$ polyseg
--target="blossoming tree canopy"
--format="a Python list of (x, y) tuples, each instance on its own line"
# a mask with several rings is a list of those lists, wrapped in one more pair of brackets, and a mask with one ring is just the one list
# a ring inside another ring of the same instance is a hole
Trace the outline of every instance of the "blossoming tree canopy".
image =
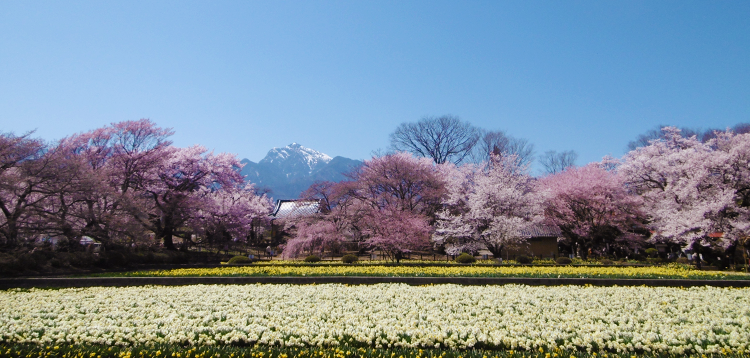
[[(653, 140), (650, 145), (629, 152), (619, 170), (624, 175), (629, 186), (644, 198), (646, 209), (658, 238), (690, 246), (699, 250), (697, 243), (704, 245), (715, 243), (727, 246), (734, 240), (748, 236), (748, 223), (747, 178), (750, 171), (748, 164), (750, 144), (750, 134), (718, 133), (716, 137), (703, 144), (695, 137), (683, 137), (679, 129), (665, 126), (663, 139)], [(714, 232), (724, 232), (724, 238), (717, 241), (708, 236)]]
[(64, 138), (54, 144), (46, 144), (38, 140), (6, 134), (0, 135), (0, 234), (5, 245), (16, 245), (20, 234), (26, 237), (47, 236), (65, 236), (72, 242), (85, 235), (92, 237), (106, 246), (132, 237), (143, 237), (146, 231), (152, 231), (169, 248), (173, 248), (171, 239), (178, 227), (187, 238), (193, 233), (204, 234), (221, 230), (236, 235), (245, 235), (244, 224), (251, 217), (263, 217), (271, 209), (268, 199), (255, 193), (252, 186), (248, 187), (239, 173), (240, 163), (234, 155), (209, 153), (204, 147), (177, 148), (172, 146), (169, 138), (174, 132), (170, 129), (159, 128), (149, 119), (121, 122)]
[(214, 188), (203, 198), (203, 202), (197, 208), (196, 214), (191, 218), (190, 225), (194, 232), (215, 243), (222, 241), (226, 242), (236, 238), (249, 238), (256, 234), (254, 230), (264, 223), (271, 211), (272, 204), (269, 198), (264, 195), (257, 195), (254, 184), (247, 184), (243, 187), (235, 186), (225, 186), (218, 190)]
[(148, 178), (144, 190), (145, 196), (142, 209), (148, 215), (146, 220), (141, 219), (143, 225), (156, 234), (157, 239), (163, 239), (165, 246), (169, 248), (173, 247), (172, 236), (176, 233), (176, 229), (185, 225), (196, 214), (196, 209), (204, 206), (209, 195), (215, 190), (234, 187), (242, 184), (243, 180), (241, 175), (235, 168), (242, 167), (235, 155), (222, 153), (217, 155), (209, 152), (202, 146), (194, 146), (187, 148), (178, 148), (170, 147), (163, 159), (153, 170), (145, 174)]
[(361, 238), (365, 244), (381, 250), (392, 258), (398, 260), (404, 252), (429, 247), (430, 221), (440, 204), (445, 191), (445, 184), (436, 165), (429, 159), (415, 157), (408, 153), (402, 152), (373, 158), (364, 162), (362, 166), (349, 174), (350, 181), (338, 183), (316, 183), (304, 194), (307, 199), (321, 200), (326, 212), (322, 217), (317, 217), (302, 224), (297, 238), (290, 240), (285, 256), (293, 257), (306, 250), (310, 250), (314, 247), (320, 249), (324, 241), (315, 238), (326, 235), (342, 240), (346, 238), (357, 240)]
[(640, 209), (642, 202), (641, 198), (629, 192), (625, 186), (623, 176), (617, 172), (605, 170), (600, 163), (593, 163), (582, 167), (571, 167), (559, 173), (542, 178), (537, 184), (539, 190), (548, 192), (544, 207), (546, 219), (560, 228), (569, 243), (577, 247), (584, 256), (590, 248), (603, 254), (611, 254), (616, 247), (623, 255), (640, 246), (644, 238), (634, 232), (641, 226), (642, 215)]
[[(64, 209), (69, 218), (74, 217), (80, 222), (81, 227), (74, 236), (90, 236), (107, 245), (113, 240), (126, 236), (140, 235), (143, 229), (136, 219), (139, 207), (138, 202), (148, 177), (146, 173), (153, 171), (170, 149), (171, 142), (167, 138), (174, 133), (171, 129), (160, 128), (147, 118), (136, 121), (125, 121), (64, 138), (57, 143), (54, 151), (68, 156), (69, 162), (77, 161), (76, 171), (79, 178), (77, 187), (68, 187), (65, 193), (61, 192), (56, 205)], [(58, 216), (58, 220), (69, 221)]]
[(42, 141), (30, 138), (29, 134), (16, 136), (11, 133), (0, 133), (0, 233), (4, 246), (12, 246), (16, 245), (27, 221), (30, 209), (36, 200), (34, 197), (37, 193), (37, 188), (41, 183), (38, 174), (43, 174), (47, 178), (47, 174), (42, 172), (46, 167), (37, 165), (37, 161), (43, 157), (45, 146)]
[(528, 173), (528, 166), (519, 165), (516, 156), (496, 157), (478, 168), (455, 168), (451, 174), (445, 176), (449, 181), (447, 198), (445, 202), (445, 208), (438, 213), (438, 219), (436, 238), (446, 242), (453, 241), (460, 246), (467, 245), (474, 247), (484, 246), (498, 258), (502, 250), (509, 246), (522, 244), (523, 239), (519, 234), (525, 227), (542, 221), (542, 205), (544, 194), (534, 190), (533, 180)]
[(364, 203), (369, 212), (364, 216), (364, 231), (369, 237), (367, 243), (386, 252), (398, 261), (402, 253), (411, 250), (426, 248), (429, 244), (429, 234), (432, 229), (429, 222), (439, 206), (445, 191), (445, 182), (440, 176), (436, 165), (429, 159), (415, 157), (408, 153), (402, 152), (373, 158), (367, 161), (352, 175), (355, 185), (355, 196)]

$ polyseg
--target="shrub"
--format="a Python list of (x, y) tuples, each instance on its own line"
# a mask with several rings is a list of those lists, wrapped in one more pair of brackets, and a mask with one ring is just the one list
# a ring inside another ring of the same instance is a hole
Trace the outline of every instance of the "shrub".
[(462, 253), (454, 260), (458, 263), (466, 264), (475, 263), (477, 259), (473, 256), (467, 253)]
[(603, 265), (611, 265), (614, 263), (610, 260), (608, 259), (604, 259), (600, 261)]
[(246, 256), (234, 256), (226, 263), (231, 264), (247, 264), (252, 263), (252, 260), (250, 259)]
[(91, 254), (86, 252), (80, 251), (82, 252), (74, 252), (70, 253), (69, 260), (70, 265), (76, 267), (83, 268), (93, 265), (94, 260)]
[(555, 262), (560, 265), (568, 265), (572, 263), (572, 261), (571, 259), (567, 257), (561, 256), (556, 259)]
[(127, 257), (121, 252), (117, 251), (106, 251), (106, 257), (109, 265), (114, 266), (126, 266), (128, 263)]
[(44, 261), (40, 262), (34, 259), (34, 255), (28, 254), (22, 254), (18, 256), (17, 261), (21, 270), (36, 270), (42, 265)]
[(310, 255), (305, 258), (304, 261), (305, 262), (311, 263), (318, 262), (321, 260), (318, 256), (314, 255)]
[(676, 259), (677, 264), (678, 263), (687, 265), (691, 263), (690, 262), (686, 257), (680, 257)]
[(358, 256), (357, 256), (353, 254), (347, 254), (342, 257), (342, 262), (347, 264), (356, 263), (358, 260)]
[(652, 258), (656, 258), (658, 255), (658, 250), (655, 248), (649, 248), (645, 250), (645, 252), (648, 256)]
[(189, 262), (189, 256), (187, 252), (175, 251), (169, 251), (170, 259), (170, 263), (175, 264), (188, 264)]
[(54, 258), (50, 260), (50, 265), (55, 268), (60, 268), (64, 266), (64, 264), (61, 260), (57, 258)]
[(14, 273), (18, 271), (23, 271), (23, 269), (19, 263), (16, 257), (10, 254), (0, 253), (0, 274), (5, 274)]
[(637, 253), (635, 254), (630, 255), (630, 259), (638, 261), (645, 261), (646, 257), (643, 254)]
[(520, 264), (528, 264), (532, 263), (533, 260), (530, 258), (524, 255), (522, 255), (517, 257), (516, 256), (516, 261)]
[(726, 270), (729, 266), (729, 260), (725, 259), (717, 258), (716, 260), (711, 262), (711, 265), (717, 267), (718, 270)]

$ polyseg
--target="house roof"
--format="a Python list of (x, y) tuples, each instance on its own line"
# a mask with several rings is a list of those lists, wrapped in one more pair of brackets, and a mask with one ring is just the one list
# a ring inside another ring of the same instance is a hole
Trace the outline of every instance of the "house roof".
[(272, 214), (272, 216), (279, 219), (283, 219), (307, 216), (313, 215), (319, 212), (321, 202), (313, 200), (279, 200), (276, 205)]
[(561, 237), (562, 233), (560, 229), (556, 226), (550, 225), (539, 224), (535, 225), (531, 225), (521, 230), (519, 234), (520, 237), (530, 238), (531, 237)]
[[(528, 226), (518, 232), (518, 237), (527, 239), (531, 238), (548, 237), (552, 237), (557, 238), (562, 237), (562, 233), (560, 229), (556, 226), (540, 224)], [(438, 244), (442, 244), (445, 240), (442, 238), (437, 239), (433, 238), (433, 241)]]

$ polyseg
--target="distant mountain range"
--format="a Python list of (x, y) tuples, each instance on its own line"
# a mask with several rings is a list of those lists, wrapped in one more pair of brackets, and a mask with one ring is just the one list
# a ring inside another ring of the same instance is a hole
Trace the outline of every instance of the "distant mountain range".
[(337, 182), (345, 179), (344, 174), (361, 165), (361, 161), (337, 156), (333, 158), (323, 153), (302, 146), (296, 142), (284, 147), (271, 149), (265, 157), (257, 163), (246, 159), (240, 161), (245, 165), (240, 173), (246, 176), (246, 180), (256, 184), (261, 189), (266, 188), (271, 190), (269, 195), (275, 199), (295, 199), (315, 181), (332, 181)]

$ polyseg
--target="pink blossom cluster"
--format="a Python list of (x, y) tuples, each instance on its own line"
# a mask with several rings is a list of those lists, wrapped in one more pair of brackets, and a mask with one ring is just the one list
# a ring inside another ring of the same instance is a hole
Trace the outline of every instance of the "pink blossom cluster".
[(168, 138), (173, 134), (173, 130), (160, 128), (148, 119), (127, 121), (67, 137), (55, 143), (47, 144), (24, 135), (0, 134), (0, 239), (5, 246), (16, 246), (24, 238), (43, 236), (65, 237), (70, 242), (76, 242), (81, 236), (88, 236), (105, 244), (133, 244), (150, 231), (169, 248), (173, 248), (172, 236), (182, 236), (187, 242), (197, 234), (206, 237), (227, 236), (231, 238), (246, 238), (251, 221), (266, 217), (270, 210), (270, 201), (264, 196), (257, 195), (252, 185), (247, 185), (239, 173), (240, 163), (234, 155), (208, 152), (203, 146), (180, 148), (172, 146)]

